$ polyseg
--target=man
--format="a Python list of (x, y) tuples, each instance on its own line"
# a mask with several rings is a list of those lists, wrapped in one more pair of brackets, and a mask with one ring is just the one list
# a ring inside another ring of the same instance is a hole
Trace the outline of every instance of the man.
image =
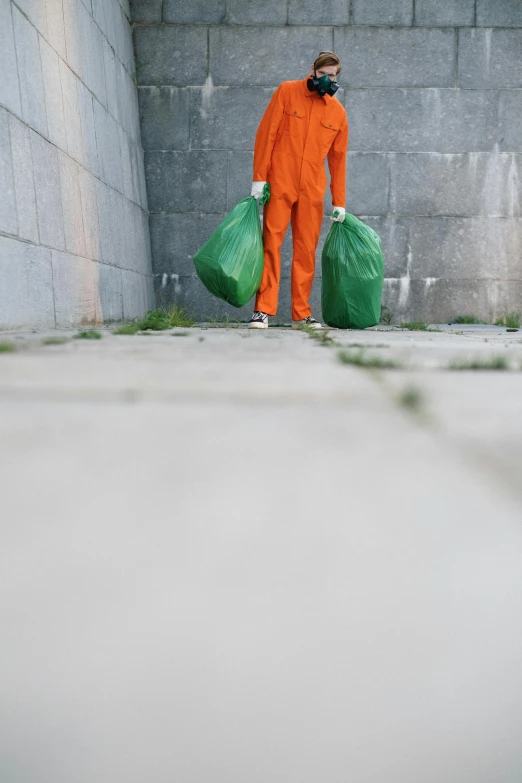
[(249, 328), (268, 328), (268, 316), (276, 316), (280, 275), (280, 250), (289, 221), (292, 227), (293, 247), (291, 290), (292, 296), (292, 327), (323, 328), (312, 316), (309, 301), (315, 271), (315, 256), (323, 215), (323, 202), (326, 183), (324, 159), (327, 155), (330, 173), (333, 210), (332, 220), (343, 221), (345, 214), (346, 153), (348, 142), (348, 124), (345, 110), (334, 95), (339, 86), (335, 80), (341, 69), (339, 56), (327, 50), (319, 54), (312, 66), (312, 74), (303, 80), (283, 82), (275, 92), (259, 126), (255, 140), (252, 195), (259, 199), (267, 180), (270, 186), (270, 200), (264, 207), (263, 231), (264, 253), (264, 272), (256, 300), (255, 311), (249, 323)]

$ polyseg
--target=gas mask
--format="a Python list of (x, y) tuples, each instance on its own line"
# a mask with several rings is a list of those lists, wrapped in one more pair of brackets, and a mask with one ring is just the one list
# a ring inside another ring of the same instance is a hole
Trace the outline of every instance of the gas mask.
[(333, 96), (339, 88), (339, 84), (335, 81), (330, 80), (329, 76), (324, 75), (319, 78), (318, 79), (314, 73), (314, 77), (309, 77), (307, 81), (307, 86), (310, 91), (316, 91), (322, 97), (326, 94)]

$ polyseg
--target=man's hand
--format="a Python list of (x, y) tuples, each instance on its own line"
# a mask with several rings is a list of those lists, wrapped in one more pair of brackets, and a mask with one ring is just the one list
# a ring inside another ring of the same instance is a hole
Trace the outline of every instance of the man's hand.
[(262, 196), (264, 186), (267, 184), (265, 181), (253, 181), (251, 191), (251, 195), (258, 199)]
[(334, 222), (343, 222), (345, 217), (346, 212), (345, 208), (338, 206), (333, 206), (333, 213), (330, 220)]

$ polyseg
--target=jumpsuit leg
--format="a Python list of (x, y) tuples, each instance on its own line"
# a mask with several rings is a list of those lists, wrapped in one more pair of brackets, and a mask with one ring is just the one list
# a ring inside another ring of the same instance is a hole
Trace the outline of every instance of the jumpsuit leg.
[(280, 276), (281, 268), (280, 251), (290, 220), (292, 208), (292, 199), (282, 194), (277, 196), (271, 195), (269, 202), (264, 207), (263, 218), (264, 270), (254, 309), (264, 312), (268, 315), (275, 316), (277, 311)]
[(292, 271), (291, 276), (292, 306), (292, 320), (301, 320), (311, 315), (309, 300), (314, 277), (316, 250), (319, 239), (323, 214), (323, 202), (313, 202), (302, 193), (299, 199), (294, 205), (291, 218), (293, 241)]

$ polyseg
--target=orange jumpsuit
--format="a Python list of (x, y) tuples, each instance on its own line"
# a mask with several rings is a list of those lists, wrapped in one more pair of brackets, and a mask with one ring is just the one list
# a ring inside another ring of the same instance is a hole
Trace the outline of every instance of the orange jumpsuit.
[(263, 228), (264, 256), (264, 272), (254, 308), (275, 317), (277, 309), (280, 274), (280, 249), (290, 221), (292, 226), (293, 248), (291, 287), (292, 297), (292, 320), (301, 320), (312, 314), (309, 301), (315, 270), (315, 256), (323, 215), (323, 202), (327, 179), (323, 161), (327, 155), (331, 179), (332, 205), (345, 206), (346, 155), (348, 142), (348, 124), (345, 110), (337, 99), (328, 95), (322, 97), (307, 89), (307, 79), (282, 83), (274, 94), (258, 128), (255, 142), (253, 181), (269, 181), (271, 191), (270, 200), (264, 207)]

